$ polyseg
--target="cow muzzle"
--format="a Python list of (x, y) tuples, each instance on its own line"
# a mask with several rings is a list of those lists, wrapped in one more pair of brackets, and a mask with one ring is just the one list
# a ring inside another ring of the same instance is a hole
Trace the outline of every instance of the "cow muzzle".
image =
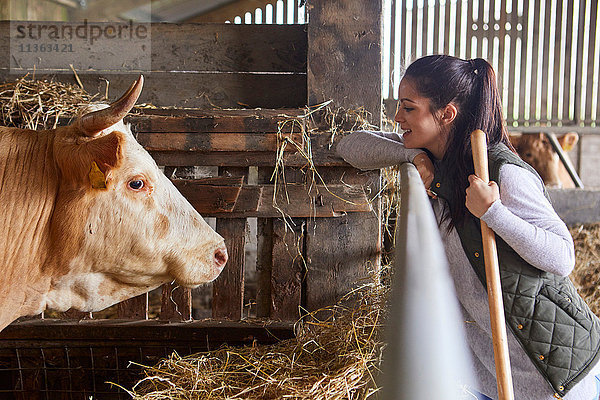
[(215, 275), (219, 275), (224, 268), (228, 260), (228, 255), (227, 248), (224, 246), (215, 250), (214, 257), (214, 265)]

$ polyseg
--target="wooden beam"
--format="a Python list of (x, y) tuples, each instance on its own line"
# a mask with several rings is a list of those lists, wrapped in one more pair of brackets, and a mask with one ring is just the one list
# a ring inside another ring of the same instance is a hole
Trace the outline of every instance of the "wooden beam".
[(294, 184), (281, 185), (277, 190), (276, 204), (273, 203), (275, 186), (267, 184), (238, 186), (216, 185), (209, 185), (203, 184), (202, 180), (178, 180), (173, 181), (178, 190), (183, 194), (199, 213), (206, 217), (237, 218), (256, 217), (265, 218), (280, 217), (282, 213), (291, 217), (317, 218), (332, 217), (337, 217), (347, 213), (367, 213), (373, 211), (365, 193), (361, 186), (353, 186), (342, 184), (314, 185)]
[(132, 114), (127, 117), (127, 121), (132, 124), (136, 132), (148, 132), (155, 133), (166, 132), (207, 133), (214, 132), (247, 133), (251, 132), (264, 133), (275, 133), (279, 131), (286, 133), (291, 133), (293, 126), (297, 132), (300, 126), (291, 124), (294, 119), (301, 125), (305, 109), (275, 109), (201, 110), (153, 109), (144, 109), (141, 114)]
[[(308, 104), (313, 106), (332, 99), (334, 107), (350, 110), (362, 107), (371, 114), (371, 124), (381, 125), (381, 28), (382, 0), (313, 0), (308, 3), (309, 14), (308, 37)], [(380, 263), (380, 251), (381, 225), (379, 217), (381, 203), (377, 201), (373, 204), (375, 213), (350, 213), (340, 218), (309, 219), (307, 226), (306, 249), (307, 268), (305, 305), (309, 311), (333, 304), (362, 279), (369, 275), (368, 264), (376, 268)], [(325, 131), (328, 127), (327, 118), (322, 114), (313, 116), (316, 123)], [(373, 183), (378, 181), (379, 171), (372, 173)], [(371, 193), (377, 193), (379, 188), (376, 182), (371, 188)], [(323, 178), (328, 182), (328, 176), (324, 173)]]
[[(29, 27), (30, 22), (21, 20), (19, 24), (0, 21), (0, 51), (8, 53), (13, 49), (15, 60), (14, 68), (20, 65), (24, 70), (33, 69), (29, 53), (18, 54), (19, 45), (31, 43), (31, 36), (40, 42), (51, 41), (60, 45), (69, 43), (71, 51), (57, 50), (40, 53), (35, 65), (36, 75), (58, 72), (72, 74), (71, 63), (78, 72), (92, 73), (113, 72), (134, 73), (140, 69), (139, 64), (114, 65), (114, 60), (121, 61), (124, 49), (138, 49), (140, 56), (151, 57), (151, 70), (158, 72), (273, 72), (306, 73), (307, 32), (304, 26), (213, 24), (178, 24), (166, 23), (138, 24), (119, 22), (125, 33), (132, 29), (137, 33), (132, 38), (128, 36), (109, 38), (100, 34), (99, 30), (105, 31), (115, 27), (115, 23), (105, 22), (88, 22), (88, 30), (92, 25), (98, 38), (92, 44), (84, 38), (71, 38), (70, 32), (84, 26), (82, 22), (56, 22), (51, 24), (57, 31), (58, 39), (51, 36), (47, 23), (41, 22)], [(0, 68), (9, 68), (10, 60), (0, 59)], [(149, 45), (151, 40), (151, 46), (143, 52), (139, 49), (140, 44)], [(138, 33), (138, 28), (145, 28)]]
[[(245, 271), (246, 267), (245, 249), (247, 225), (246, 218), (242, 216), (241, 218), (217, 219), (216, 224), (216, 231), (224, 238), (229, 258), (226, 267), (213, 283), (213, 290), (212, 313), (213, 318), (236, 320), (241, 320), (243, 316)], [(240, 184), (248, 181), (249, 171), (247, 167), (219, 167), (219, 175), (225, 179), (238, 179)]]

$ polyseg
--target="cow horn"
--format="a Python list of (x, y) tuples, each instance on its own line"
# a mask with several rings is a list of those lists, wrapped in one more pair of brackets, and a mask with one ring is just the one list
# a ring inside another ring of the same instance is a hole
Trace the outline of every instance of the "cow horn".
[(93, 137), (101, 131), (123, 119), (135, 104), (142, 90), (144, 79), (142, 74), (130, 87), (123, 96), (114, 102), (107, 108), (91, 112), (82, 116), (79, 121), (79, 128), (88, 136)]

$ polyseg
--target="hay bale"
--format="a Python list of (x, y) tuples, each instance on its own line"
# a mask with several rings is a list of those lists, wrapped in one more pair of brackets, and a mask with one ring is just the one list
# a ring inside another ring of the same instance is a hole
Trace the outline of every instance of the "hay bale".
[(600, 223), (574, 226), (569, 229), (574, 241), (576, 262), (574, 270), (570, 276), (576, 286), (578, 291), (596, 315), (600, 316), (600, 290), (598, 287), (600, 283)]

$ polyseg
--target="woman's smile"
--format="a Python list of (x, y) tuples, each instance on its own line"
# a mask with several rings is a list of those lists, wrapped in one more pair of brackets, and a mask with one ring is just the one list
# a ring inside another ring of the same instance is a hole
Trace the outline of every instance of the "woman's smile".
[(399, 103), (398, 110), (395, 117), (395, 121), (399, 123), (403, 131), (404, 144), (406, 148), (421, 148), (429, 150), (437, 159), (441, 159), (444, 153), (447, 136), (442, 131), (440, 124), (431, 111), (429, 99), (421, 96), (416, 89), (410, 79), (405, 78), (401, 80), (399, 88)]

